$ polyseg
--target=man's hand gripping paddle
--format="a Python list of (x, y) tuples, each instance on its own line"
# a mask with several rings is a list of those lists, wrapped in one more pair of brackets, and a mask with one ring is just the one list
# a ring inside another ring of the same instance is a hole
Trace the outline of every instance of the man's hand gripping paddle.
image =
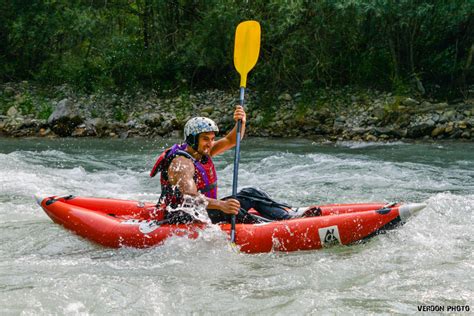
[[(237, 26), (235, 35), (234, 58), (234, 64), (236, 69), (240, 75), (241, 79), (240, 84), (240, 104), (243, 108), (245, 91), (247, 80), (247, 75), (255, 65), (258, 59), (260, 47), (261, 30), (260, 25), (257, 21), (244, 21)], [(237, 193), (238, 171), (240, 156), (241, 127), (242, 123), (240, 119), (237, 123), (236, 145), (235, 150), (232, 195), (235, 199)], [(235, 243), (236, 234), (235, 232), (236, 216), (232, 214), (231, 223), (231, 243)]]

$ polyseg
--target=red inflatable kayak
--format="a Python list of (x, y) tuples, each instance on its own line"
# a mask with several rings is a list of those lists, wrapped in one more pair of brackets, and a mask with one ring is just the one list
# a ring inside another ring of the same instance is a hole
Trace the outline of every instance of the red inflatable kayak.
[[(285, 251), (312, 250), (336, 244), (348, 245), (365, 239), (403, 223), (411, 216), (425, 207), (425, 204), (385, 205), (381, 203), (369, 203), (365, 204), (335, 204), (319, 206), (321, 211), (319, 216), (254, 224), (236, 224), (236, 242), (242, 252), (253, 253), (276, 251)], [(77, 197), (72, 196), (62, 197), (53, 196), (44, 198), (36, 197), (37, 201), (51, 219), (80, 236), (107, 247), (130, 247), (143, 248), (163, 244), (169, 236), (185, 236), (189, 238), (197, 238), (206, 225), (201, 223), (191, 224), (168, 224), (156, 217), (151, 221), (149, 214), (155, 209), (154, 204), (125, 200)], [(230, 234), (230, 224), (219, 224), (220, 228), (226, 233)]]

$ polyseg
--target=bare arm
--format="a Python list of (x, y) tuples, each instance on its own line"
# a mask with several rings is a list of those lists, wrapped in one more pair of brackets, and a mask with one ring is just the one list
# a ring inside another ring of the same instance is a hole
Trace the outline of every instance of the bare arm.
[(171, 185), (176, 185), (182, 194), (188, 194), (186, 195), (196, 196), (198, 193), (196, 185), (194, 181), (194, 166), (191, 160), (181, 156), (174, 158), (168, 169), (168, 177)]
[[(176, 185), (183, 195), (197, 196), (198, 192), (194, 178), (194, 166), (192, 161), (187, 158), (179, 156), (172, 161), (168, 170), (168, 177), (171, 185)], [(217, 209), (229, 214), (237, 214), (241, 204), (236, 200), (231, 199), (224, 201), (206, 197), (208, 204), (207, 209)]]
[(246, 114), (244, 110), (241, 106), (237, 106), (234, 115), (234, 119), (236, 122), (236, 124), (232, 130), (226, 136), (215, 142), (213, 147), (211, 151), (211, 156), (215, 156), (224, 152), (232, 148), (236, 145), (237, 127), (237, 123), (239, 119), (242, 120), (241, 139), (243, 139), (245, 133), (246, 119)]

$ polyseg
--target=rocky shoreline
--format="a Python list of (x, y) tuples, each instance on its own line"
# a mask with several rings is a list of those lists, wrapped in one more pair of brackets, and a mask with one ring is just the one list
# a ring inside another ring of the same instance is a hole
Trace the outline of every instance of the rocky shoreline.
[[(238, 103), (237, 93), (214, 90), (176, 96), (169, 91), (138, 93), (133, 95), (102, 93), (88, 95), (75, 93), (67, 86), (56, 87), (46, 93), (41, 92), (27, 83), (11, 83), (0, 86), (0, 137), (110, 137), (119, 138), (180, 136), (185, 122), (193, 116), (207, 116), (215, 120), (224, 132), (234, 125), (232, 117), (234, 106)], [(262, 106), (264, 99), (254, 92), (249, 93), (246, 109), (248, 117), (247, 136), (280, 137), (303, 137), (323, 141), (353, 140), (358, 141), (386, 141), (416, 139), (434, 140), (449, 139), (474, 140), (474, 99), (468, 99), (450, 104), (422, 98), (369, 90), (349, 90), (341, 89), (337, 91), (323, 90), (313, 100), (305, 101), (299, 93), (292, 95), (283, 92), (271, 105)]]

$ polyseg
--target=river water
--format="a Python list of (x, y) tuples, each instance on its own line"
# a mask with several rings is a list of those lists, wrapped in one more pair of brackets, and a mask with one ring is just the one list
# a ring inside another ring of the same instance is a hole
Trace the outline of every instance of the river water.
[[(308, 314), (414, 314), (420, 306), (431, 308), (469, 306), (471, 313), (474, 308), (474, 143), (432, 143), (410, 144), (399, 142), (389, 144), (359, 143), (315, 144), (308, 140), (254, 139), (243, 141), (239, 186), (259, 186), (275, 197), (294, 206), (344, 202), (393, 201), (425, 202), (429, 206), (404, 226), (363, 244), (306, 252), (249, 255), (232, 251), (222, 233), (215, 229), (205, 230), (197, 240), (173, 237), (162, 246), (144, 250), (130, 249), (107, 249), (76, 236), (53, 223), (33, 200), (33, 194), (90, 196), (155, 201), (159, 195), (159, 180), (147, 177), (156, 157), (172, 140), (22, 139), (0, 139), (0, 311), (2, 315), (33, 314), (101, 315), (106, 314), (134, 315), (211, 314), (260, 314), (269, 315)], [(220, 197), (231, 192), (233, 152), (215, 158), (220, 180)]]

